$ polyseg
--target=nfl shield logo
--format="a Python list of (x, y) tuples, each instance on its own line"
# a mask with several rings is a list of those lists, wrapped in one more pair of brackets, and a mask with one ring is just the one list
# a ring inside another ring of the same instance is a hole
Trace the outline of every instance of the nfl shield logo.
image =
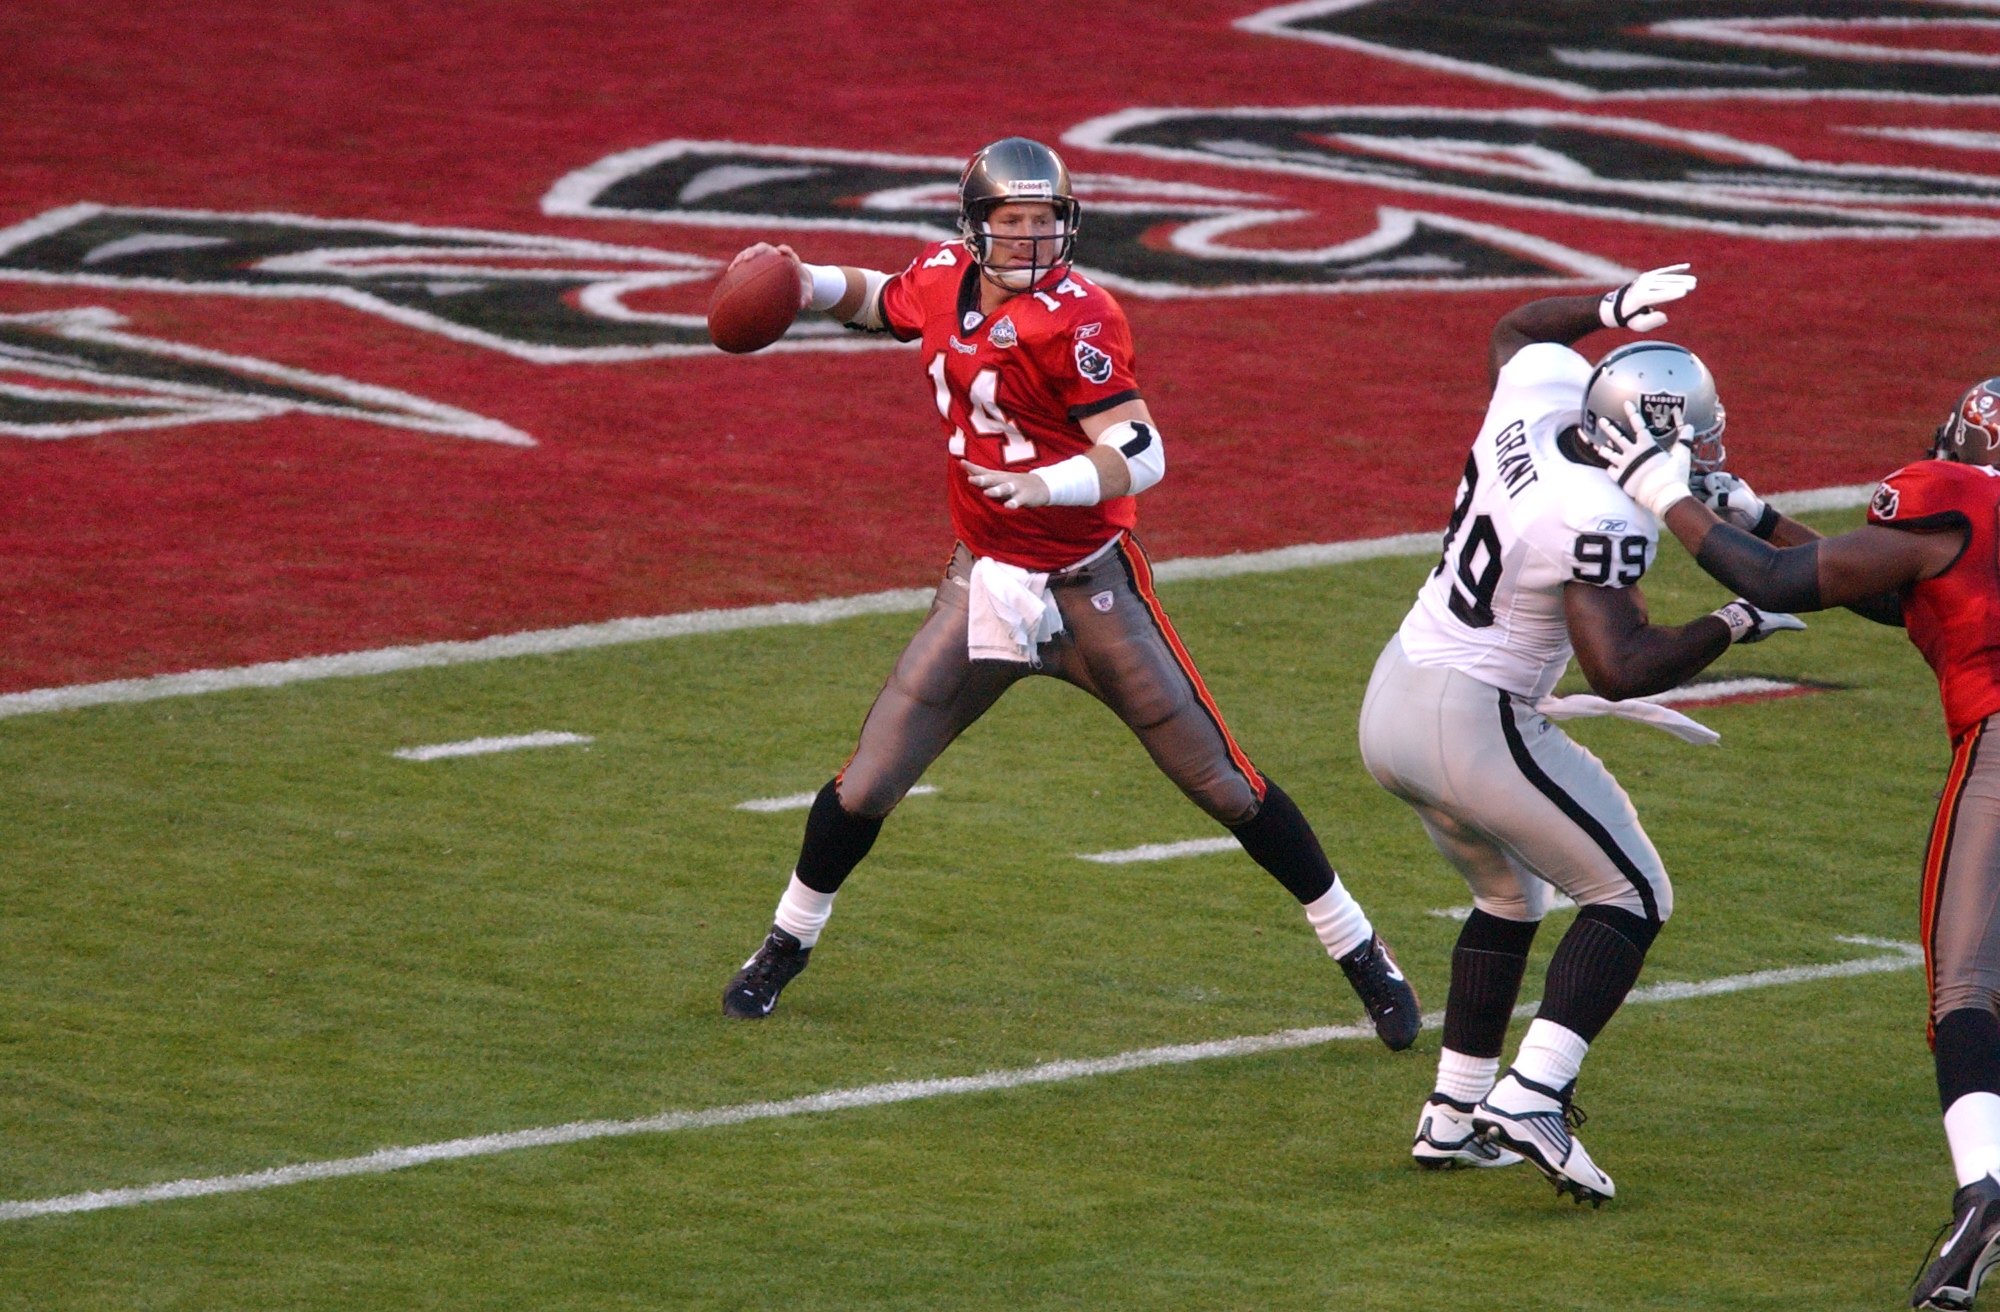
[(1093, 595), (1090, 599), (1091, 604), (1095, 610), (1101, 613), (1107, 613), (1112, 610), (1115, 600), (1113, 591), (1107, 590)]

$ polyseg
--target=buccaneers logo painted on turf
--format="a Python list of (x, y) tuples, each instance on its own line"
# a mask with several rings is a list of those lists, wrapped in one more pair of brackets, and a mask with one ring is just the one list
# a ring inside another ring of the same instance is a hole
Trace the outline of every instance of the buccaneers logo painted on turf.
[(527, 435), (503, 423), (410, 394), (339, 377), (300, 370), (253, 357), (212, 351), (123, 331), (124, 318), (107, 308), (90, 307), (62, 311), (0, 316), (0, 435), (47, 440), (203, 422), (262, 420), (290, 412), (328, 415), (403, 429), (517, 446), (536, 445)]
[[(1375, 231), (1332, 246), (1299, 249), (1260, 243), (1257, 230), (1311, 219), (1311, 212), (1266, 193), (1105, 173), (1077, 173), (1073, 183), (1086, 211), (1087, 252), (1079, 267), (1115, 292), (1145, 296), (1503, 286), (1623, 277), (1622, 267), (1545, 239), (1429, 211), (1381, 208)], [(961, 159), (714, 141), (672, 140), (607, 158), (557, 181), (541, 202), (548, 215), (767, 230), (833, 229), (937, 241), (955, 237)]]
[(1510, 0), (1504, 4), (1440, 4), (1433, 0), (1308, 0), (1258, 12), (1237, 21), (1238, 28), (1335, 47), (1576, 99), (1636, 99), (1686, 96), (1849, 97), (1991, 101), (2000, 97), (2000, 65), (1961, 43), (1983, 6), (1953, 0), (1753, 0)]

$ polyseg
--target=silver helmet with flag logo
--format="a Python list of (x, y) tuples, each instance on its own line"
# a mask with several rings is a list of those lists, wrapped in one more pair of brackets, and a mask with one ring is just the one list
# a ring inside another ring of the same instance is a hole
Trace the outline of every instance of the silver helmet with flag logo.
[(1628, 404), (1637, 411), (1653, 437), (1669, 437), (1684, 425), (1691, 429), (1692, 469), (1698, 473), (1722, 469), (1727, 454), (1722, 439), (1727, 420), (1711, 372), (1690, 350), (1670, 343), (1643, 340), (1609, 352), (1597, 365), (1587, 382), (1580, 424), (1585, 440), (1596, 444), (1599, 418), (1629, 436), (1636, 436), (1627, 417)]

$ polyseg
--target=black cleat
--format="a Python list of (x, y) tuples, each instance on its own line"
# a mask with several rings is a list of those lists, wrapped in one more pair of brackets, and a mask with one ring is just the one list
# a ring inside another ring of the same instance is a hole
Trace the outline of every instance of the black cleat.
[(1415, 1042), (1421, 1027), (1421, 1014), (1417, 996), (1379, 934), (1374, 934), (1366, 944), (1338, 960), (1351, 985), (1364, 1004), (1380, 1039), (1392, 1051), (1405, 1050)]
[(723, 1012), (728, 1016), (745, 1019), (762, 1019), (774, 1009), (780, 990), (807, 966), (812, 949), (803, 947), (795, 937), (774, 925), (763, 943), (726, 986), (722, 999)]
[(1953, 1200), (1953, 1218), (1938, 1236), (1946, 1241), (1934, 1260), (1930, 1261), (1911, 1290), (1912, 1308), (1970, 1310), (1980, 1283), (1990, 1268), (2000, 1261), (2000, 1181), (1989, 1175), (1958, 1189)]

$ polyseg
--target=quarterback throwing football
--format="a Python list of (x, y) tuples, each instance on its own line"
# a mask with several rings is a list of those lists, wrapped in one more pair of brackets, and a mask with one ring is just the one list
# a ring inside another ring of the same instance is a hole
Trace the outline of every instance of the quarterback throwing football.
[[(1569, 345), (1602, 326), (1648, 331), (1666, 322), (1658, 307), (1686, 295), (1696, 282), (1683, 265), (1652, 271), (1603, 296), (1538, 299), (1503, 316), (1490, 337), (1494, 395), (1467, 461), (1439, 563), (1375, 667), (1360, 715), (1363, 761), (1379, 783), (1415, 809), (1434, 844), (1471, 885), (1474, 907), (1455, 946), (1435, 1090), (1421, 1109), (1412, 1155), (1425, 1167), (1510, 1165), (1526, 1157), (1564, 1193), (1601, 1205), (1615, 1186), (1569, 1131), (1580, 1118), (1571, 1100), (1581, 1060), (1636, 981), (1649, 948), (1673, 909), (1669, 876), (1626, 795), (1602, 763), (1552, 722), (1574, 714), (1629, 714), (1700, 740), (1707, 731), (1664, 708), (1621, 701), (1679, 685), (1732, 646), (1800, 622), (1737, 602), (1677, 628), (1652, 625), (1638, 584), (1656, 554), (1657, 524), (1612, 478), (1597, 447), (1597, 423), (1685, 426), (1718, 450), (1724, 418), (1709, 371), (1685, 348), (1646, 340), (1617, 349), (1594, 366)], [(1556, 888), (1581, 906), (1552, 956), (1542, 1002), (1511, 1067), (1502, 1074), (1499, 1060), (1532, 942)], [(1550, 698), (1573, 652), (1597, 697)]]
[(921, 359), (942, 428), (950, 514), (958, 544), (929, 611), (866, 717), (854, 755), (818, 794), (807, 819), (801, 853), (765, 941), (723, 991), (723, 1011), (741, 1019), (769, 1015), (783, 987), (807, 964), (842, 883), (869, 851), (885, 818), (945, 748), (1018, 680), (1039, 673), (1065, 680), (1104, 703), (1134, 731), (1159, 767), (1297, 899), (1328, 952), (1339, 961), (1388, 1047), (1407, 1048), (1420, 1029), (1417, 999), (1363, 910), (1338, 880), (1309, 824), (1287, 794), (1257, 770), (1234, 739), (1155, 595), (1151, 568), (1132, 536), (1137, 497), (1165, 473), (1164, 442), (1136, 382), (1128, 323), (1113, 297), (1070, 265), (1081, 212), (1064, 162), (1045, 144), (1011, 137), (979, 150), (961, 174), (958, 240), (930, 244), (901, 273), (799, 263), (801, 303), (858, 329), (921, 341)]
[[(1900, 624), (1936, 673), (1953, 754), (1925, 855), (1919, 920), (1929, 995), (1928, 1028), (1944, 1125), (1958, 1186), (1940, 1250), (1918, 1278), (1910, 1300), (1918, 1308), (1968, 1309), (1986, 1272), (2000, 1261), (2000, 756), (1985, 739), (2000, 713), (2000, 467), (2000, 378), (1988, 378), (1966, 391), (1935, 435), (1930, 456), (1885, 477), (1872, 497), (1864, 527), (1827, 539), (1774, 513), (1733, 475), (1725, 506), (1690, 496), (1682, 447), (1640, 435), (1606, 434), (1606, 446), (1621, 484), (1664, 522), (1707, 572), (1758, 604), (1808, 611), (1844, 605), (1881, 622)], [(1775, 547), (1747, 528), (1751, 519), (1784, 525), (1791, 532)]]

